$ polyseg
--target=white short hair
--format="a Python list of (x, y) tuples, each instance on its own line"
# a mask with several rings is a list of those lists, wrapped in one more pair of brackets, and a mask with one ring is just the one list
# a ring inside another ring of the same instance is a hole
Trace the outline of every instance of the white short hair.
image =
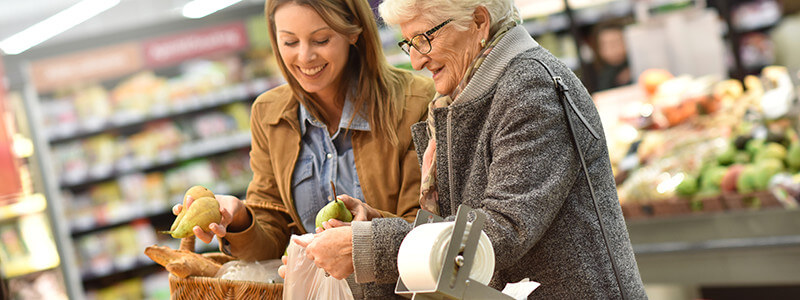
[(491, 21), (491, 28), (496, 28), (498, 24), (502, 24), (508, 21), (513, 20), (519, 23), (520, 19), (519, 11), (515, 5), (513, 0), (385, 0), (379, 6), (379, 12), (384, 22), (390, 25), (398, 25), (416, 18), (422, 18), (427, 21), (434, 22), (441, 22), (448, 19), (454, 19), (451, 23), (458, 30), (462, 31), (467, 29), (469, 24), (472, 20), (472, 15), (475, 9), (480, 6), (486, 7), (490, 15)]

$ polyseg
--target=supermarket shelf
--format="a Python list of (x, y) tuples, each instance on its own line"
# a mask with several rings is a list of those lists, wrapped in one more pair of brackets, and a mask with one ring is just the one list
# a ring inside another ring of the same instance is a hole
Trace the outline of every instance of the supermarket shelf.
[(728, 250), (750, 248), (769, 247), (792, 246), (800, 246), (800, 235), (792, 235), (790, 236), (779, 236), (771, 237), (749, 238), (725, 239), (710, 240), (699, 242), (671, 242), (647, 244), (635, 245), (633, 247), (635, 254), (662, 254), (680, 252), (719, 250)]
[(138, 262), (129, 268), (111, 271), (109, 273), (98, 275), (87, 275), (82, 277), (83, 284), (86, 290), (97, 288), (101, 288), (115, 284), (125, 279), (144, 276), (155, 272), (159, 270), (163, 270), (163, 267), (151, 261), (146, 262)]
[(765, 31), (770, 29), (777, 25), (780, 21), (779, 19), (777, 20), (770, 20), (759, 24), (755, 24), (750, 26), (746, 26), (736, 27), (736, 31), (739, 33), (742, 33), (758, 31)]
[(172, 215), (171, 211), (169, 209), (149, 214), (146, 215), (128, 219), (116, 221), (82, 230), (72, 230), (71, 235), (74, 239), (80, 236), (98, 232), (107, 230), (116, 227), (130, 223), (137, 220), (145, 219), (164, 218)]
[(800, 260), (796, 260), (800, 253), (800, 210), (771, 209), (758, 211), (746, 211), (686, 216), (670, 218), (635, 220), (628, 221), (628, 229), (642, 278), (647, 283), (698, 285), (760, 284), (767, 285), (800, 283)]
[(3, 279), (7, 280), (11, 280), (16, 278), (25, 277), (32, 274), (42, 273), (50, 271), (54, 271), (58, 269), (58, 265), (54, 265), (56, 266), (52, 266), (41, 268), (30, 268), (30, 267), (25, 269), (20, 272), (7, 273), (5, 278)]
[(553, 32), (559, 32), (564, 31), (569, 29), (569, 19), (566, 14), (561, 13), (557, 13), (549, 16), (546, 18), (529, 19), (524, 21), (522, 25), (528, 32), (532, 36), (538, 36), (546, 33)]
[(31, 195), (22, 197), (12, 204), (3, 206), (0, 206), (0, 221), (14, 218), (21, 216), (45, 211), (47, 205), (44, 195), (38, 193)]
[(80, 174), (62, 176), (60, 187), (66, 189), (75, 189), (87, 186), (108, 180), (124, 175), (139, 172), (145, 172), (155, 169), (165, 167), (189, 160), (241, 149), (249, 147), (251, 138), (249, 130), (228, 136), (224, 136), (195, 142), (183, 145), (174, 153), (163, 156), (157, 160), (133, 162), (123, 164), (119, 163), (114, 167), (110, 167), (99, 171)]
[(84, 138), (102, 133), (140, 125), (157, 120), (180, 117), (215, 108), (232, 103), (244, 101), (251, 101), (262, 91), (267, 90), (277, 85), (278, 80), (267, 80), (267, 82), (240, 83), (201, 97), (180, 101), (181, 104), (168, 107), (160, 107), (152, 109), (151, 113), (146, 115), (132, 115), (118, 114), (107, 120), (84, 120), (82, 124), (75, 123), (67, 124), (61, 124), (57, 127), (46, 129), (49, 142), (53, 144)]
[(780, 236), (793, 236), (800, 235), (800, 210), (773, 209), (756, 211), (730, 211), (725, 213), (690, 215), (665, 218), (657, 218), (633, 220), (628, 221), (628, 228), (632, 242), (635, 246), (640, 245), (651, 245), (655, 243), (680, 242), (687, 243), (702, 243), (714, 240), (728, 240), (758, 238), (768, 238)]

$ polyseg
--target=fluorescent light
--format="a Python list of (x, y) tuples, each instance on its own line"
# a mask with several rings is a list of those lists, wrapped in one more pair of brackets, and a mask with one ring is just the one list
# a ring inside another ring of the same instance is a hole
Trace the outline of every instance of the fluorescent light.
[(84, 0), (32, 26), (0, 42), (0, 48), (5, 53), (9, 55), (13, 55), (21, 53), (97, 15), (119, 4), (121, 0)]
[(187, 18), (197, 19), (202, 18), (239, 2), (242, 0), (194, 0), (184, 5), (182, 12), (183, 16)]

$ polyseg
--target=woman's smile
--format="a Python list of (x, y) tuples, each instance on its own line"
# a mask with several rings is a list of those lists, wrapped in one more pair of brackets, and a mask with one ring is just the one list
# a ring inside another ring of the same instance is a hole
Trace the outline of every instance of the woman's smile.
[(322, 65), (314, 67), (308, 68), (297, 66), (297, 69), (303, 74), (310, 78), (316, 78), (327, 65), (327, 63)]

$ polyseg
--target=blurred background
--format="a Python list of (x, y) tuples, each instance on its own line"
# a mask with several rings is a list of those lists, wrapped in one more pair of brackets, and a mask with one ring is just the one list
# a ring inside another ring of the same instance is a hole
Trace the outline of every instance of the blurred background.
[[(257, 95), (284, 82), (275, 63), (266, 31), (262, 0), (0, 0), (0, 258), (4, 294), (9, 299), (169, 299), (167, 273), (143, 254), (144, 247), (157, 244), (178, 248), (177, 240), (156, 232), (167, 229), (174, 218), (168, 208), (180, 201), (186, 187), (204, 184), (216, 193), (242, 196), (252, 175), (249, 165), (249, 108)], [(800, 0), (516, 0), (529, 33), (578, 75), (592, 94), (602, 118), (619, 194), (643, 280), (651, 299), (800, 299), (800, 172), (800, 145), (797, 101), (800, 64)], [(410, 69), (409, 59), (395, 44), (401, 37), (395, 28), (381, 27), (386, 56), (393, 65)], [(197, 242), (197, 252), (214, 251), (218, 246)], [(373, 8), (382, 1), (369, 0)]]

